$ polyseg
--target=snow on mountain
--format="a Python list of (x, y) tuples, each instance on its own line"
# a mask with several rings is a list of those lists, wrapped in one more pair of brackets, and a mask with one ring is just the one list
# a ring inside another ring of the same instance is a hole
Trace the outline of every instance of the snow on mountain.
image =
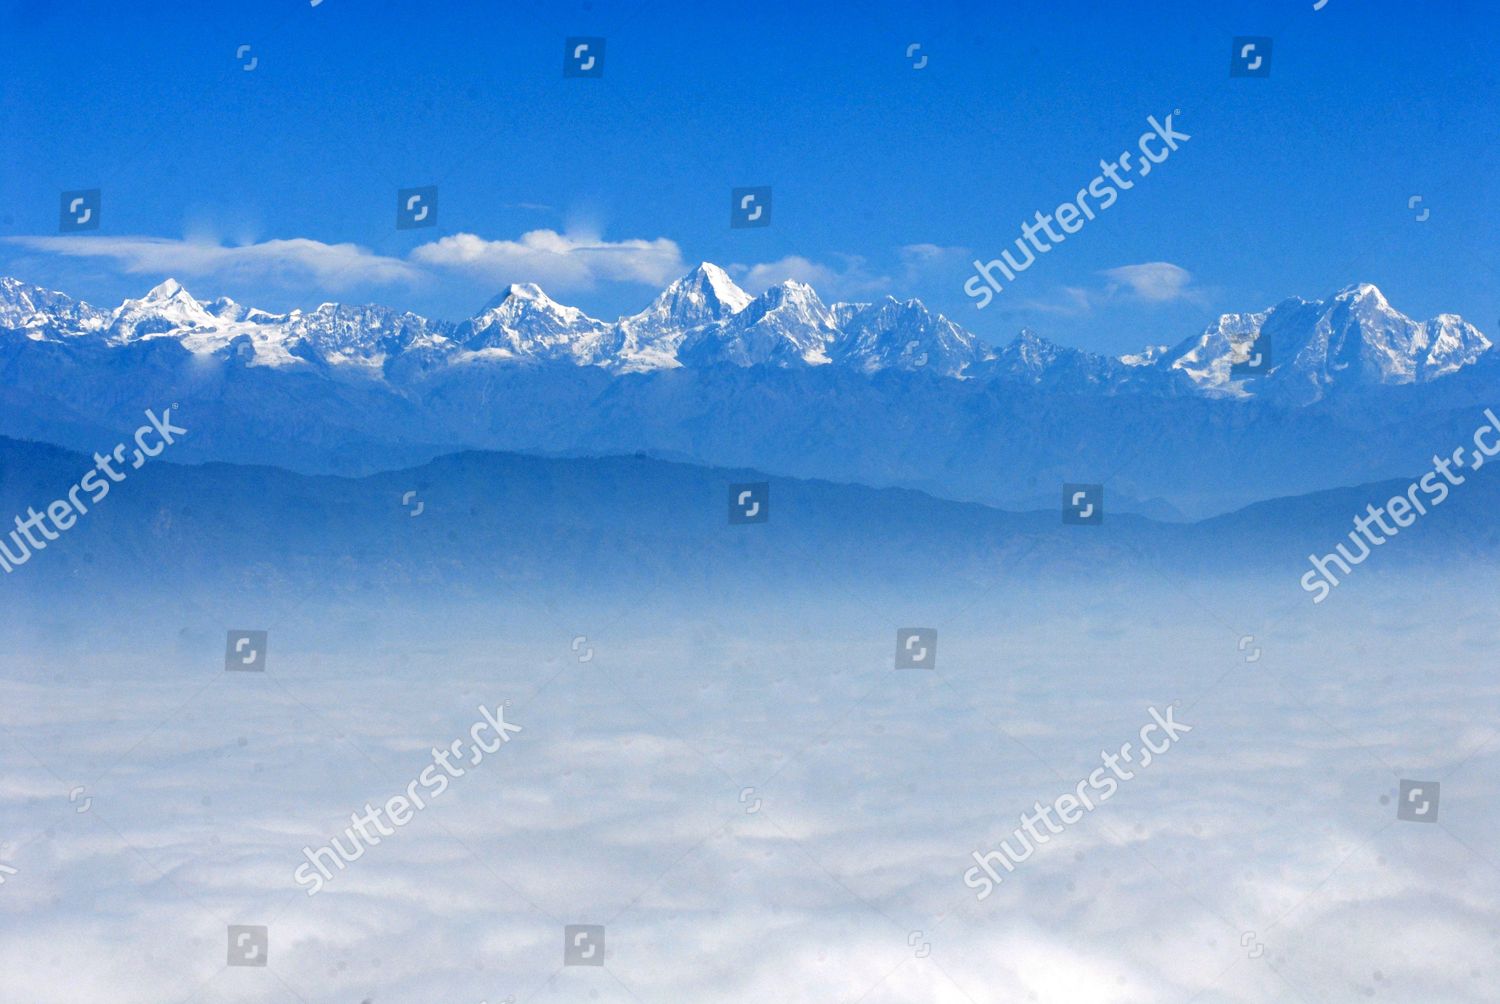
[(1119, 357), (1120, 361), (1127, 366), (1136, 367), (1155, 366), (1160, 358), (1170, 350), (1171, 346), (1163, 344), (1149, 345), (1138, 353), (1123, 355)]
[(0, 327), (28, 332), (35, 339), (90, 333), (102, 330), (109, 318), (109, 313), (73, 299), (62, 293), (49, 290), (6, 277), (0, 277)]
[(478, 357), (572, 362), (577, 365), (591, 365), (599, 361), (610, 326), (574, 307), (563, 306), (549, 298), (537, 285), (527, 283), (511, 285), (476, 315), (458, 326), (453, 337), (469, 352)]
[(195, 299), (174, 279), (169, 278), (153, 288), (141, 299), (127, 299), (111, 315), (107, 331), (112, 340), (124, 342), (160, 335), (216, 330), (222, 321)]
[(1155, 366), (1181, 372), (1199, 388), (1213, 396), (1245, 395), (1244, 390), (1231, 383), (1231, 363), (1247, 358), (1250, 348), (1270, 312), (1236, 313), (1222, 315), (1195, 338), (1186, 339), (1157, 356)]
[(809, 285), (792, 280), (787, 280), (771, 287), (739, 311), (724, 319), (695, 329), (685, 337), (678, 351), (678, 362), (689, 365), (727, 363), (740, 366), (768, 364), (780, 366), (823, 365), (830, 363), (828, 350), (839, 333), (833, 314)]
[(918, 300), (898, 301), (890, 296), (879, 302), (871, 304), (836, 304), (831, 309), (840, 336), (831, 347), (830, 356), (834, 362), (849, 365), (862, 372), (872, 373), (888, 369), (931, 372), (950, 377), (961, 377), (971, 366), (991, 355), (976, 337), (939, 314), (933, 314)]
[[(1420, 323), (1396, 311), (1374, 285), (1362, 283), (1348, 286), (1321, 302), (1291, 298), (1262, 313), (1225, 314), (1194, 338), (1187, 339), (1159, 357), (1154, 364), (1181, 371), (1202, 391), (1212, 396), (1268, 396), (1291, 403), (1308, 404), (1341, 389), (1426, 382), (1453, 373), (1480, 360), (1492, 347), (1488, 338), (1456, 315), (1448, 314)], [(1269, 351), (1269, 367), (1262, 373), (1248, 375), (1234, 366), (1248, 358), (1252, 350)]]
[[(928, 372), (951, 378), (1000, 380), (1073, 393), (1129, 390), (1217, 397), (1259, 397), (1287, 404), (1306, 404), (1341, 390), (1428, 382), (1498, 358), (1488, 338), (1455, 314), (1419, 323), (1395, 310), (1373, 284), (1352, 284), (1320, 302), (1291, 298), (1265, 311), (1222, 315), (1199, 334), (1170, 347), (1157, 345), (1119, 359), (1059, 346), (1028, 330), (998, 350), (916, 300), (825, 305), (809, 285), (787, 280), (753, 298), (717, 266), (706, 262), (665, 288), (643, 311), (610, 323), (553, 300), (534, 284), (511, 285), (473, 317), (456, 325), (385, 307), (326, 303), (310, 311), (273, 314), (223, 298), (201, 303), (171, 278), (110, 312), (14, 279), (0, 278), (0, 328), (23, 332), (30, 341), (96, 340), (107, 349), (167, 338), (195, 355), (221, 355), (254, 367), (307, 367), (396, 382), (446, 367), (514, 362), (595, 367), (617, 373), (637, 373), (688, 366), (836, 366), (869, 375), (885, 371)], [(1239, 366), (1253, 351), (1270, 356), (1263, 372)]]
[(447, 343), (443, 327), (415, 314), (372, 305), (356, 306), (326, 303), (309, 312), (294, 311), (283, 319), (265, 315), (267, 323), (281, 323), (294, 355), (328, 365), (355, 365), (379, 367), (418, 344)]
[(687, 275), (673, 282), (642, 312), (622, 319), (617, 323), (612, 344), (613, 354), (617, 367), (623, 371), (638, 371), (679, 366), (677, 351), (688, 332), (698, 327), (727, 319), (745, 309), (753, 299), (718, 266), (704, 262)]
[(1075, 393), (1096, 390), (1110, 391), (1128, 382), (1138, 381), (1142, 376), (1121, 360), (1082, 350), (1060, 346), (1027, 328), (977, 370), (981, 375), (1044, 388)]

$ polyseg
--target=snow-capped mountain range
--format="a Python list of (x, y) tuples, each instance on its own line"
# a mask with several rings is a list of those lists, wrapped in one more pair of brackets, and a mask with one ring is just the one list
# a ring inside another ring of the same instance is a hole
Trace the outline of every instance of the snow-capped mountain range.
[(554, 301), (534, 285), (512, 285), (472, 317), (454, 324), (385, 307), (333, 304), (279, 315), (221, 299), (198, 301), (173, 280), (108, 310), (11, 279), (0, 279), (0, 435), (93, 451), (139, 424), (143, 409), (171, 406), (191, 435), (174, 450), (174, 462), (221, 461), (274, 465), (311, 473), (368, 474), (466, 449), (600, 456), (639, 453), (697, 463), (924, 491), (1016, 509), (1052, 508), (1062, 482), (1108, 482), (1111, 509), (1163, 516), (1224, 512), (1261, 499), (1403, 476), (1425, 469), (1433, 452), (1466, 440), (1500, 396), (1500, 354), (1476, 328), (1451, 314), (1419, 323), (1394, 310), (1372, 285), (1352, 285), (1320, 301), (1290, 299), (1263, 311), (1221, 316), (1197, 335), (1117, 358), (1055, 344), (1027, 329), (997, 348), (915, 300), (825, 304), (808, 285), (787, 281), (751, 297), (716, 266), (705, 264), (673, 283), (637, 314), (610, 322)]
[[(917, 300), (824, 304), (810, 285), (788, 280), (752, 297), (716, 265), (705, 263), (669, 285), (642, 312), (609, 323), (553, 300), (534, 284), (513, 284), (469, 319), (454, 324), (384, 307), (326, 303), (313, 310), (274, 314), (221, 298), (201, 303), (171, 279), (109, 311), (10, 278), (0, 278), (0, 330), (8, 329), (34, 342), (92, 342), (114, 349), (167, 338), (196, 356), (232, 357), (247, 366), (301, 369), (401, 383), (434, 370), (492, 364), (592, 367), (618, 374), (719, 366), (799, 368), (836, 367), (871, 376), (884, 371), (923, 372), (959, 380), (1002, 381), (1072, 392), (1154, 391), (1234, 398), (1265, 397), (1293, 404), (1311, 403), (1341, 388), (1423, 383), (1456, 373), (1493, 353), (1490, 339), (1455, 314), (1418, 322), (1396, 311), (1372, 284), (1351, 285), (1323, 300), (1290, 299), (1264, 311), (1223, 315), (1194, 337), (1118, 358), (1057, 346), (1028, 329), (998, 350)], [(1258, 352), (1269, 358), (1259, 369), (1240, 366)]]

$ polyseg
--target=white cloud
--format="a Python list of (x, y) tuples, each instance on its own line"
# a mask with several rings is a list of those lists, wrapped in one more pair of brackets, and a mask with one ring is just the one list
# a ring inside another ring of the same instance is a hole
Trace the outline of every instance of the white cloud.
[(737, 275), (737, 281), (749, 292), (758, 293), (782, 281), (793, 280), (811, 285), (826, 300), (857, 299), (887, 290), (891, 285), (890, 278), (870, 273), (864, 258), (857, 256), (844, 256), (843, 264), (837, 268), (797, 255), (790, 255), (776, 261), (752, 265), (735, 264), (729, 269)]
[(1040, 313), (1066, 317), (1080, 317), (1088, 315), (1093, 310), (1093, 301), (1089, 291), (1081, 287), (1063, 286), (1058, 289), (1056, 300), (1040, 299), (1031, 299), (1024, 302), (1022, 308)]
[(449, 269), (498, 285), (514, 282), (534, 282), (551, 289), (589, 289), (603, 280), (661, 286), (687, 271), (678, 244), (667, 238), (606, 241), (592, 235), (562, 234), (546, 228), (524, 233), (518, 240), (487, 240), (471, 233), (454, 234), (415, 248), (409, 258), (432, 268)]
[(1191, 273), (1176, 265), (1164, 261), (1122, 266), (1101, 272), (1111, 282), (1105, 294), (1113, 295), (1123, 286), (1138, 298), (1152, 302), (1165, 303), (1187, 298), (1190, 293)]
[(902, 246), (898, 253), (908, 279), (914, 279), (927, 274), (939, 273), (954, 266), (966, 269), (971, 252), (968, 248), (952, 246), (941, 246), (929, 243), (919, 243)]
[(25, 236), (5, 238), (6, 242), (29, 249), (75, 258), (106, 258), (114, 261), (126, 274), (164, 274), (193, 277), (211, 275), (227, 279), (272, 281), (284, 284), (312, 284), (323, 290), (338, 291), (363, 286), (415, 281), (422, 272), (404, 260), (380, 255), (353, 243), (329, 244), (305, 238), (281, 239), (230, 247), (216, 242), (141, 236)]

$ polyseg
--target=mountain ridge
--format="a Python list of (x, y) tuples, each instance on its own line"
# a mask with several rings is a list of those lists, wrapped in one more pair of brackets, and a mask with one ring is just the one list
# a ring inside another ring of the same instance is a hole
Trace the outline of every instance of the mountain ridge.
[[(609, 322), (554, 300), (533, 283), (513, 283), (463, 322), (437, 320), (383, 306), (326, 303), (313, 310), (274, 314), (221, 298), (201, 303), (173, 278), (109, 311), (12, 278), (0, 279), (0, 325), (34, 340), (101, 339), (114, 349), (153, 338), (172, 338), (197, 356), (231, 352), (248, 365), (346, 367), (398, 381), (403, 372), (477, 363), (590, 366), (618, 374), (709, 366), (843, 367), (869, 376), (887, 371), (928, 372), (959, 380), (1005, 380), (1075, 392), (1112, 393), (1146, 391), (1237, 398), (1264, 397), (1304, 405), (1345, 389), (1431, 382), (1496, 357), (1490, 339), (1454, 313), (1419, 322), (1395, 310), (1372, 283), (1352, 283), (1322, 300), (1287, 299), (1265, 310), (1225, 314), (1177, 343), (1115, 357), (1059, 345), (1025, 328), (1007, 346), (990, 345), (917, 299), (825, 304), (810, 285), (787, 279), (752, 297), (722, 269), (706, 261), (665, 288), (643, 311)], [(1269, 346), (1269, 363), (1261, 370), (1246, 362), (1262, 346)], [(419, 356), (419, 363), (402, 363), (408, 351)]]

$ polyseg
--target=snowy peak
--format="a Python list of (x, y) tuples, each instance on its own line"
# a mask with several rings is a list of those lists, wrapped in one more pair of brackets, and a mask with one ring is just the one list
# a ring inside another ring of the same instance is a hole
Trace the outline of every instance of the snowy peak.
[(326, 303), (313, 310), (274, 314), (241, 305), (224, 296), (203, 304), (171, 278), (109, 312), (15, 279), (0, 278), (0, 344), (15, 345), (17, 333), (25, 340), (120, 348), (141, 343), (251, 366), (309, 367), (400, 384), (445, 367), (526, 364), (596, 367), (619, 374), (708, 366), (801, 368), (826, 365), (868, 376), (889, 371), (1018, 384), (1061, 393), (1148, 393), (1263, 398), (1295, 405), (1362, 388), (1429, 382), (1499, 358), (1487, 337), (1455, 314), (1420, 322), (1400, 314), (1371, 283), (1351, 284), (1320, 300), (1288, 299), (1264, 311), (1221, 315), (1195, 337), (1117, 359), (1054, 344), (1028, 328), (998, 350), (915, 299), (825, 305), (812, 286), (788, 279), (752, 297), (718, 266), (705, 262), (667, 286), (640, 312), (608, 323), (552, 299), (534, 283), (511, 284), (470, 319), (456, 325), (385, 307)]
[(722, 268), (704, 261), (687, 275), (671, 283), (647, 309), (646, 313), (669, 320), (684, 327), (691, 327), (724, 319), (744, 309), (753, 298), (737, 285)]
[(154, 287), (147, 293), (142, 302), (163, 302), (181, 298), (196, 303), (176, 279), (168, 278)]
[(142, 299), (125, 301), (112, 315), (109, 324), (110, 337), (120, 341), (129, 341), (184, 330), (210, 330), (218, 326), (218, 318), (194, 298), (175, 279), (168, 279), (152, 288)]
[(987, 355), (976, 337), (941, 315), (931, 312), (918, 300), (899, 301), (889, 296), (874, 304), (837, 304), (830, 308), (840, 333), (830, 352), (832, 360), (868, 373), (889, 369), (930, 372), (951, 377), (959, 377)]
[(442, 327), (414, 314), (374, 305), (357, 306), (325, 303), (310, 312), (295, 311), (281, 319), (255, 310), (248, 312), (245, 319), (253, 322), (258, 316), (273, 324), (278, 323), (291, 354), (308, 361), (329, 365), (351, 364), (380, 366), (417, 344), (443, 339)]
[(827, 364), (830, 360), (828, 350), (839, 334), (833, 314), (809, 285), (792, 280), (787, 280), (770, 287), (732, 316), (694, 330), (683, 341), (678, 357), (682, 364), (709, 365), (726, 363), (739, 366), (769, 365), (782, 366)]
[(1320, 302), (1292, 298), (1260, 313), (1223, 315), (1196, 338), (1186, 340), (1162, 355), (1156, 364), (1179, 370), (1203, 391), (1215, 396), (1266, 396), (1292, 403), (1307, 404), (1344, 389), (1423, 382), (1450, 374), (1477, 361), (1492, 348), (1489, 339), (1454, 314), (1419, 323), (1394, 309), (1375, 285), (1360, 283), (1347, 286)]
[(512, 284), (474, 317), (460, 325), (454, 337), (470, 352), (494, 357), (541, 360), (567, 360), (580, 365), (590, 364), (597, 359), (608, 325), (587, 315), (577, 308), (562, 305), (551, 299), (535, 284)]
[(73, 299), (60, 292), (49, 290), (8, 277), (0, 277), (0, 328), (7, 328), (25, 332), (35, 340), (100, 331), (108, 320), (109, 313)]
[(1168, 378), (1152, 371), (1138, 372), (1123, 361), (1087, 351), (1057, 345), (1028, 328), (1023, 328), (1015, 338), (978, 369), (984, 375), (1030, 386), (1072, 393), (1099, 391), (1109, 393), (1127, 386), (1138, 386), (1152, 383), (1166, 385)]

